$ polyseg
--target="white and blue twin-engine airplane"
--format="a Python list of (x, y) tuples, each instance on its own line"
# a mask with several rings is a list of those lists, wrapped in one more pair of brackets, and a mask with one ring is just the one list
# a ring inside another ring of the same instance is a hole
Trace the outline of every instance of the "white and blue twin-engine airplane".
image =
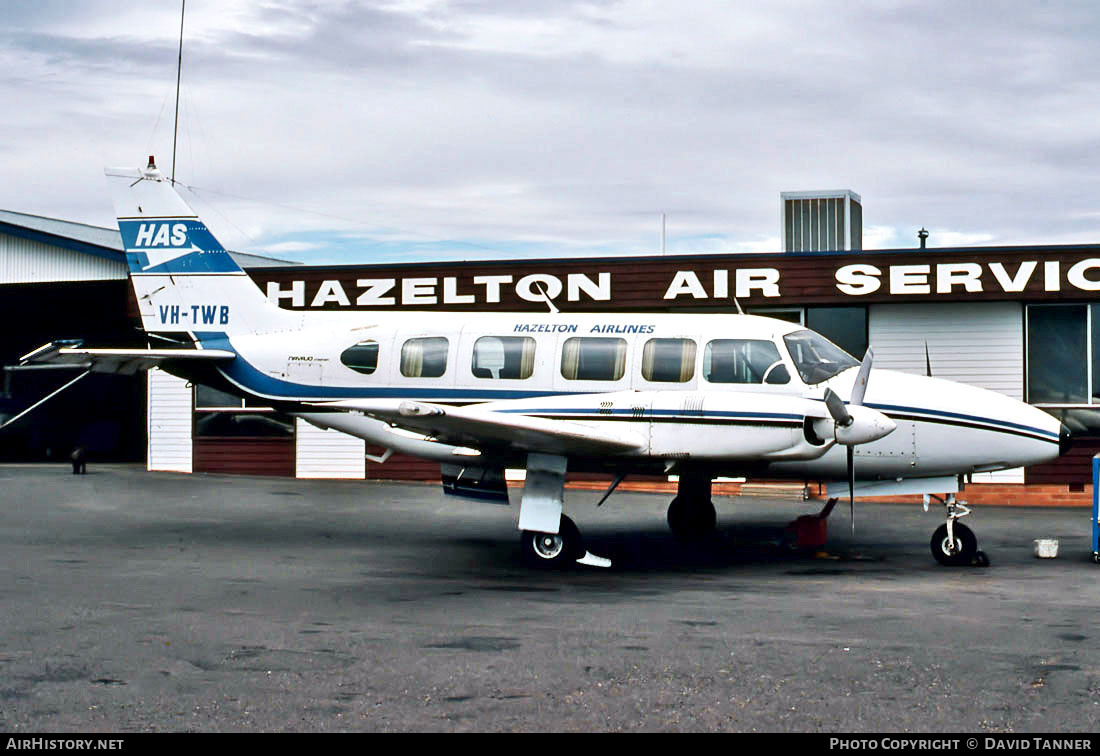
[(152, 367), (273, 406), (322, 428), (339, 430), (390, 450), (440, 461), (447, 493), (507, 502), (504, 468), (526, 469), (518, 520), (525, 553), (535, 565), (611, 564), (586, 550), (579, 530), (562, 512), (566, 471), (606, 471), (617, 476), (609, 491), (628, 473), (678, 474), (678, 491), (667, 512), (671, 530), (689, 536), (705, 533), (717, 524), (710, 483), (718, 476), (846, 482), (850, 501), (858, 481), (873, 483), (867, 495), (942, 494), (948, 517), (932, 537), (932, 552), (943, 564), (969, 564), (978, 550), (973, 533), (956, 519), (968, 511), (955, 497), (962, 476), (1044, 462), (1060, 455), (1069, 432), (1051, 415), (1001, 394), (928, 377), (871, 369), (871, 349), (861, 363), (813, 331), (777, 319), (733, 314), (587, 314), (483, 312), (479, 313), (286, 311), (268, 300), (150, 161), (144, 170), (107, 170), (143, 327), (149, 335), (178, 342), (170, 349), (94, 349), (57, 341), (24, 356), (23, 363), (70, 363), (95, 372), (131, 372)]

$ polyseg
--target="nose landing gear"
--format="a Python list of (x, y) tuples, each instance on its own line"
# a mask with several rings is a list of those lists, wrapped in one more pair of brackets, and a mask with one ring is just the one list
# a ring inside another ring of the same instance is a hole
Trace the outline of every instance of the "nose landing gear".
[(933, 495), (925, 495), (924, 506), (926, 512), (930, 501), (934, 498), (944, 504), (946, 511), (946, 523), (938, 527), (933, 534), (930, 543), (930, 548), (933, 556), (938, 563), (945, 566), (972, 566), (989, 567), (989, 560), (985, 553), (977, 549), (977, 539), (971, 529), (956, 520), (970, 514), (970, 510), (964, 503), (956, 501), (955, 494), (948, 494), (945, 500)]

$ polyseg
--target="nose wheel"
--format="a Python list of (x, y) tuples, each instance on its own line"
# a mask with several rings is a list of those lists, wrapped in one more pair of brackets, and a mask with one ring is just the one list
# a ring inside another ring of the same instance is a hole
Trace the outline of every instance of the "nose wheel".
[(968, 565), (973, 561), (977, 551), (977, 543), (976, 538), (971, 529), (960, 523), (955, 523), (953, 537), (948, 532), (948, 526), (944, 524), (939, 526), (933, 534), (930, 543), (932, 554), (938, 563), (947, 566), (963, 566)]
[[(956, 501), (954, 494), (950, 494), (942, 501), (945, 505), (947, 522), (935, 530), (930, 541), (930, 549), (935, 560), (940, 564), (946, 566), (989, 566), (989, 560), (983, 551), (978, 550), (976, 537), (971, 529), (956, 520), (971, 513), (966, 504)], [(930, 498), (939, 498), (926, 496), (925, 501), (926, 510)]]

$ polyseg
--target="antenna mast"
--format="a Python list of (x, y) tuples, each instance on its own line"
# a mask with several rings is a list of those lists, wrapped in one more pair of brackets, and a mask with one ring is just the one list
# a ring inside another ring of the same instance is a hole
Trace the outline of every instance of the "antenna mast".
[(182, 0), (181, 14), (180, 37), (177, 70), (177, 82), (173, 136), (171, 183), (174, 185), (175, 181), (176, 157), (176, 151), (178, 124), (180, 84), (182, 64), (182, 51), (183, 41), (184, 19), (186, 0)]

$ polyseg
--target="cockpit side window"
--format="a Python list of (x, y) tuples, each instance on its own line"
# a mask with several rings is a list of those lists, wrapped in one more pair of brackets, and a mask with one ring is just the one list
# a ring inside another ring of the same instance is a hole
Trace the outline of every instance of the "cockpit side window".
[(708, 342), (704, 352), (703, 374), (706, 381), (712, 383), (757, 384), (787, 384), (790, 380), (790, 375), (775, 344), (768, 340), (720, 339)]
[(359, 373), (368, 375), (374, 373), (378, 365), (379, 345), (377, 341), (371, 340), (365, 340), (354, 345), (343, 351), (340, 356), (340, 361), (349, 368)]
[(859, 361), (817, 333), (807, 330), (803, 330), (788, 334), (783, 338), (797, 370), (803, 381), (809, 385), (820, 383), (851, 367), (859, 365)]

